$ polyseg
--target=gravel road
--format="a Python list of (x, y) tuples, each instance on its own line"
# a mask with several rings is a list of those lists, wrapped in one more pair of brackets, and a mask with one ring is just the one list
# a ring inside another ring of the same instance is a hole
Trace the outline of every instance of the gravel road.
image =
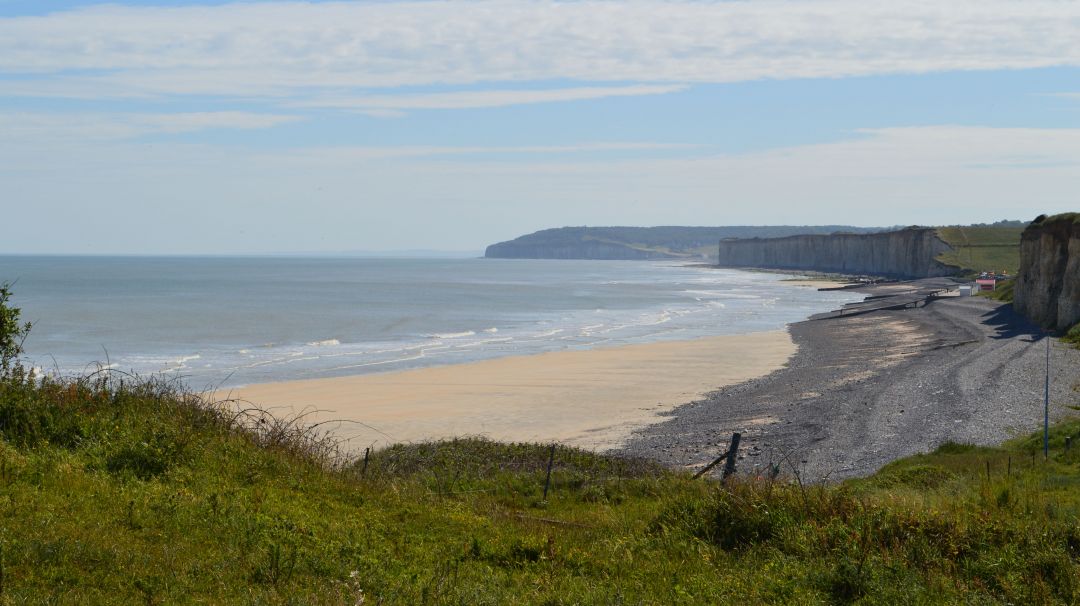
[[(804, 481), (829, 481), (870, 474), (893, 459), (931, 450), (946, 440), (989, 445), (1042, 427), (1046, 337), (1037, 328), (1013, 313), (1010, 307), (979, 297), (942, 297), (916, 309), (877, 311), (856, 316), (805, 321), (788, 327), (799, 349), (786, 367), (760, 379), (725, 388), (672, 411), (670, 420), (639, 430), (620, 452), (650, 458), (675, 467), (699, 468), (724, 450), (733, 431), (742, 432), (739, 473), (763, 473), (771, 463), (781, 463), (786, 474), (796, 470)], [(1051, 338), (1051, 420), (1077, 413), (1070, 407), (1080, 405), (1080, 352)]]

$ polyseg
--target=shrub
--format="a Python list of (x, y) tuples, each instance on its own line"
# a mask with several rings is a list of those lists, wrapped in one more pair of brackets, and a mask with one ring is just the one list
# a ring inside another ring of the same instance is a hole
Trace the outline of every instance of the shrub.
[(31, 328), (31, 323), (27, 322), (20, 324), (20, 309), (9, 305), (8, 303), (11, 293), (9, 283), (0, 284), (0, 376), (7, 376), (19, 369), (19, 358), (23, 351), (23, 344)]
[(1062, 341), (1078, 346), (1080, 346), (1080, 323), (1078, 323), (1070, 328), (1062, 338)]

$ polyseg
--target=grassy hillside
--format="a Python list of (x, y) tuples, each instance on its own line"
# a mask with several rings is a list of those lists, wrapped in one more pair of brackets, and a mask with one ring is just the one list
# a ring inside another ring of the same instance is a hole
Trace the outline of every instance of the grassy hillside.
[(368, 463), (344, 461), (333, 443), (289, 423), (187, 394), (174, 383), (136, 381), (106, 374), (70, 381), (29, 382), (16, 367), (0, 384), (0, 603), (540, 604), (895, 603), (1068, 604), (1080, 599), (1080, 451), (1063, 452), (1063, 436), (1080, 434), (1080, 422), (1055, 427), (1051, 460), (1031, 457), (1041, 442), (1033, 436), (993, 450), (948, 444), (936, 452), (894, 463), (873, 477), (836, 486), (799, 487), (798, 482), (743, 478), (726, 486), (636, 462), (559, 447), (549, 495), (543, 499), (548, 447), (469, 440), (397, 447), (375, 453)]
[(1005, 272), (1012, 276), (1019, 270), (1019, 243), (1024, 227), (974, 226), (938, 227), (938, 233), (943, 240), (952, 246), (954, 250), (939, 256), (938, 260), (948, 264), (963, 268), (969, 274), (977, 274), (984, 271)]

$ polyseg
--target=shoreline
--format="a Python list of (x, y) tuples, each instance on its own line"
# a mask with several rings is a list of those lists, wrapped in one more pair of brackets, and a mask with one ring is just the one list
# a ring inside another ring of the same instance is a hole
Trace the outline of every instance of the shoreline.
[(804, 282), (808, 284), (813, 283), (838, 284), (846, 286), (853, 286), (859, 284), (859, 279), (867, 276), (863, 275), (824, 271), (757, 267), (727, 266), (711, 263), (691, 263), (683, 266), (705, 269), (742, 271), (752, 273), (792, 276), (780, 282)]
[[(895, 459), (930, 451), (947, 441), (990, 446), (1042, 427), (1045, 350), (1042, 331), (1014, 313), (1009, 305), (977, 297), (938, 298), (917, 309), (879, 310), (857, 315), (804, 321), (788, 326), (799, 349), (787, 366), (766, 376), (716, 390), (704, 398), (674, 409), (666, 422), (640, 429), (618, 454), (652, 459), (674, 468), (698, 469), (722, 451), (734, 431), (743, 434), (738, 463), (740, 474), (761, 474), (780, 464), (782, 473), (815, 483), (868, 475)], [(1051, 422), (1072, 415), (1080, 400), (1080, 351), (1051, 342)], [(869, 286), (856, 291), (870, 296), (888, 289)]]
[(347, 441), (352, 449), (463, 436), (482, 436), (501, 441), (556, 442), (601, 451), (623, 447), (632, 433), (664, 420), (672, 410), (718, 389), (762, 377), (784, 367), (798, 350), (788, 329), (774, 331), (503, 357), (466, 363), (375, 374), (248, 385), (233, 391), (232, 396), (272, 410), (278, 416), (303, 414), (306, 422), (319, 423), (345, 420), (330, 429), (334, 435)]

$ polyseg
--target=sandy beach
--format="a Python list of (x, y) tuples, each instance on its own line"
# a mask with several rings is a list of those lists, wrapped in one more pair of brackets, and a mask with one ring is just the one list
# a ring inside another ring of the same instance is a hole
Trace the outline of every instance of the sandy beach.
[(314, 409), (305, 419), (310, 422), (343, 419), (334, 431), (355, 449), (456, 436), (481, 436), (504, 441), (552, 441), (597, 450), (620, 447), (634, 431), (664, 419), (663, 414), (719, 388), (764, 376), (782, 367), (797, 350), (787, 330), (583, 350), (571, 350), (390, 373), (254, 385), (243, 388), (232, 395), (271, 409), (278, 417)]

